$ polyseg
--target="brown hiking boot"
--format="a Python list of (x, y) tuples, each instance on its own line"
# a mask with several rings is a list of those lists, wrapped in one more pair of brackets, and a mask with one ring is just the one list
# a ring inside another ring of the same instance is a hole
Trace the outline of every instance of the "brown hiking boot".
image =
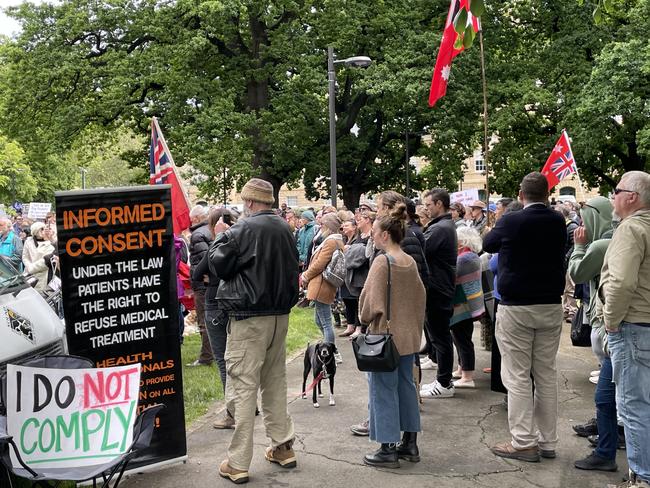
[(279, 464), (282, 468), (295, 468), (297, 465), (295, 454), (292, 448), (293, 440), (290, 440), (274, 448), (272, 447), (268, 447), (265, 452), (265, 458), (270, 462)]
[(230, 480), (231, 481), (236, 484), (241, 484), (249, 482), (249, 475), (247, 471), (240, 470), (233, 468), (229, 465), (228, 458), (221, 463), (219, 470), (219, 475)]
[(235, 421), (233, 417), (232, 417), (227, 411), (223, 418), (218, 420), (213, 423), (213, 428), (218, 429), (234, 429), (235, 427)]
[(512, 446), (511, 442), (504, 442), (496, 445), (491, 448), (492, 453), (500, 457), (514, 459), (529, 462), (540, 462), (540, 456), (538, 447), (535, 447), (523, 449), (518, 449)]

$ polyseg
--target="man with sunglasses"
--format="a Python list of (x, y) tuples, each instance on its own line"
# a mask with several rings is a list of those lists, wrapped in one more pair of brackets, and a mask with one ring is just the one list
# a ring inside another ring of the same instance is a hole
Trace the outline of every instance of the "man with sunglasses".
[(608, 341), (617, 391), (616, 399), (618, 411), (623, 421), (626, 437), (626, 451), (630, 472), (629, 482), (617, 486), (632, 488), (650, 488), (650, 386), (650, 174), (640, 171), (632, 171), (624, 174), (614, 192), (614, 209), (621, 221), (607, 250), (601, 274), (601, 283), (598, 295), (602, 303), (605, 327), (608, 332)]

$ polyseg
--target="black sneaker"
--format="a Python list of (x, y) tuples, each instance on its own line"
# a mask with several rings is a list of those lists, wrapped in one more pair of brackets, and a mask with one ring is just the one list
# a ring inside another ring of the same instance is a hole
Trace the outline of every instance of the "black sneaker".
[(595, 470), (612, 472), (617, 471), (618, 468), (615, 460), (609, 460), (596, 455), (593, 451), (590, 455), (583, 459), (576, 461), (574, 465), (577, 469), (586, 470)]
[[(625, 438), (623, 434), (622, 436), (619, 432), (617, 443), (617, 449), (621, 450), (625, 450), (626, 449)], [(598, 446), (599, 439), (599, 435), (592, 435), (587, 438), (591, 446), (596, 447)]]
[(577, 425), (573, 425), (572, 427), (576, 434), (581, 437), (588, 437), (592, 435), (598, 435), (598, 430), (596, 420), (596, 418), (591, 418), (587, 423)]

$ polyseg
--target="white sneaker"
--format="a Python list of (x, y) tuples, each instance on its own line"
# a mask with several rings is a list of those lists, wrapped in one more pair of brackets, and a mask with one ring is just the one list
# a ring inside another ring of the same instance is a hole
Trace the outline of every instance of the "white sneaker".
[(449, 398), (453, 397), (455, 393), (455, 389), (453, 384), (450, 384), (449, 388), (443, 387), (437, 380), (430, 384), (425, 384), (421, 386), (420, 395), (423, 398)]
[(453, 381), (453, 384), (454, 388), (475, 388), (475, 384), (474, 380), (467, 380), (459, 379), (455, 381)]
[(335, 352), (334, 355), (335, 360), (336, 364), (341, 364), (343, 361), (341, 354), (339, 352)]
[(437, 368), (437, 364), (433, 362), (430, 358), (427, 357), (426, 359), (420, 361), (420, 368), (423, 370), (436, 370)]
[(594, 384), (598, 384), (599, 379), (599, 375), (595, 376), (591, 376), (589, 377), (589, 381)]
[(590, 377), (597, 376), (599, 376), (600, 372), (600, 370), (594, 370), (590, 372)]

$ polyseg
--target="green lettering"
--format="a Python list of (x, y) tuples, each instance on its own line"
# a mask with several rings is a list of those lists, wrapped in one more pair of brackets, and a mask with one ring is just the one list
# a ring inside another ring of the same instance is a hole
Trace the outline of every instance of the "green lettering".
[(120, 447), (120, 452), (124, 452), (126, 447), (128, 428), (131, 423), (131, 421), (135, 409), (136, 401), (131, 401), (129, 410), (128, 417), (125, 418), (120, 408), (116, 408), (115, 412), (122, 425), (124, 432), (122, 443)]
[(69, 423), (67, 426), (63, 416), (58, 416), (56, 419), (56, 428), (57, 432), (56, 441), (56, 446), (55, 451), (59, 453), (62, 449), (61, 444), (61, 438), (71, 438), (74, 434), (75, 450), (79, 449), (80, 440), (79, 421), (79, 412), (75, 412), (71, 414)]
[(107, 444), (110, 430), (111, 411), (119, 410), (119, 406), (118, 408), (111, 410), (112, 409), (107, 410), (106, 423), (106, 427), (105, 425), (101, 449), (103, 451), (108, 451), (113, 450), (117, 448), (120, 442), (115, 442), (109, 445)]
[(20, 440), (21, 449), (23, 453), (27, 454), (31, 454), (35, 450), (37, 446), (36, 440), (31, 448), (27, 448), (24, 442), (25, 432), (29, 424), (31, 423), (35, 424), (35, 428), (39, 428), (39, 421), (35, 418), (28, 418), (23, 424), (21, 429)]
[[(98, 409), (92, 409), (83, 413), (81, 417), (82, 430), (83, 434), (83, 451), (86, 452), (90, 450), (90, 440), (91, 435), (99, 431), (102, 427), (105, 419), (105, 415), (103, 411)], [(97, 424), (96, 428), (92, 429), (89, 426), (88, 418), (92, 415), (96, 415), (99, 416), (99, 421)]]
[[(39, 436), (38, 445), (40, 450), (45, 453), (51, 450), (55, 443), (55, 430), (53, 422), (49, 419), (45, 419), (43, 422), (39, 431)], [(43, 443), (44, 431), (46, 426), (49, 426), (50, 432), (50, 442), (46, 447)]]

